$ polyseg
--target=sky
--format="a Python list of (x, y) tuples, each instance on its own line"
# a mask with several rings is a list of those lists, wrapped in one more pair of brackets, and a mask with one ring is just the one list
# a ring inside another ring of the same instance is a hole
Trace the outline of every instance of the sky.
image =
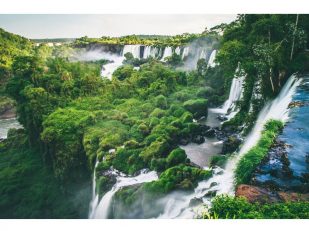
[(145, 15), (139, 14), (132, 14), (128, 15), (122, 14), (106, 14), (102, 15), (96, 14), (36, 14), (0, 14), (0, 27), (12, 33), (18, 34), (28, 38), (75, 38), (85, 36), (91, 37), (112, 36), (121, 36), (133, 34), (143, 34), (172, 35), (186, 33), (201, 33), (206, 27), (209, 28), (222, 23), (228, 23), (236, 19), (237, 15), (227, 14), (209, 14), (205, 15), (199, 14), (149, 14)]

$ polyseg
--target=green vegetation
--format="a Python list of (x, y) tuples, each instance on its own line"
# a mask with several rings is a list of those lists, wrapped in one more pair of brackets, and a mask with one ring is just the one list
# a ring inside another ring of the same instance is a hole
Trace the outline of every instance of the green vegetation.
[[(76, 40), (70, 45), (51, 48), (43, 44), (35, 48), (29, 40), (0, 30), (0, 84), (0, 112), (15, 104), (7, 95), (15, 101), (19, 121), (24, 127), (24, 131), (12, 132), (6, 141), (0, 143), (0, 196), (1, 217), (16, 218), (29, 217), (34, 218), (85, 217), (90, 194), (88, 190), (95, 161), (99, 161), (96, 171), (97, 181), (97, 192), (102, 195), (111, 188), (116, 180), (103, 174), (112, 167), (124, 173), (132, 175), (145, 168), (157, 171), (160, 178), (156, 181), (121, 189), (115, 196), (129, 206), (139, 198), (148, 201), (175, 190), (193, 190), (199, 181), (209, 178), (213, 172), (193, 167), (183, 150), (179, 148), (179, 142), (190, 142), (202, 134), (203, 126), (192, 121), (207, 116), (208, 106), (216, 106), (225, 101), (236, 67), (246, 74), (243, 98), (238, 104), (240, 111), (234, 118), (224, 124), (223, 128), (236, 129), (245, 123), (247, 132), (253, 124), (257, 114), (264, 102), (278, 93), (289, 75), (294, 72), (308, 70), (308, 52), (305, 51), (308, 46), (308, 15), (239, 15), (237, 20), (228, 25), (223, 24), (201, 34), (186, 34), (175, 36), (128, 36), (117, 38), (104, 37), (96, 39), (84, 37)], [(100, 69), (105, 60), (82, 62), (70, 62), (67, 58), (72, 49), (90, 47), (94, 45), (108, 45), (111, 50), (119, 50), (126, 44), (140, 44), (161, 47), (172, 47), (183, 46), (193, 41), (198, 45), (220, 44), (216, 62), (220, 64), (213, 68), (208, 68), (205, 60), (199, 60), (195, 71), (186, 72), (177, 67), (183, 63), (179, 55), (175, 54), (167, 59), (165, 63), (152, 59), (135, 59), (129, 52), (123, 65), (114, 72), (111, 80), (100, 77)], [(235, 218), (255, 217), (259, 218), (308, 217), (308, 204), (295, 203), (259, 206), (249, 204), (239, 199), (224, 198), (215, 199), (211, 216)], [(250, 150), (240, 161), (236, 171), (236, 180), (238, 184), (248, 182), (254, 170), (264, 157), (283, 125), (278, 121), (269, 121), (266, 126), (258, 145)], [(226, 157), (213, 157), (212, 165), (224, 165)], [(260, 87), (260, 98), (252, 98), (253, 90)], [(76, 197), (83, 198), (82, 202), (76, 201)], [(218, 31), (223, 31), (223, 37), (219, 36)]]
[(244, 184), (249, 182), (251, 178), (253, 171), (256, 169), (268, 152), (275, 139), (283, 127), (283, 122), (275, 120), (271, 120), (266, 123), (260, 139), (257, 144), (257, 145), (252, 148), (246, 153), (243, 156), (240, 160), (235, 171), (236, 175), (236, 184)]
[(179, 46), (184, 45), (197, 39), (202, 39), (211, 43), (213, 39), (218, 39), (218, 34), (214, 33), (205, 32), (201, 34), (193, 34), (185, 33), (181, 35), (169, 36), (148, 36), (132, 35), (120, 37), (110, 37), (92, 38), (84, 37), (76, 39), (74, 43), (74, 46), (82, 47), (93, 44), (115, 45), (138, 44), (155, 46), (162, 47), (170, 46), (175, 47)]
[[(309, 37), (308, 15), (278, 15), (270, 14), (248, 15), (239, 15), (237, 20), (227, 25), (218, 26), (224, 31), (216, 61), (221, 65), (217, 68), (222, 68), (222, 73), (225, 77), (225, 84), (228, 86), (237, 67), (246, 73), (244, 94), (242, 100), (239, 104), (240, 112), (232, 119), (224, 124), (235, 129), (245, 123), (246, 125), (245, 132), (249, 132), (256, 119), (257, 113), (268, 99), (276, 96), (287, 79), (292, 73), (308, 71), (309, 56), (307, 52)], [(258, 87), (261, 89), (257, 92), (260, 97), (254, 97), (252, 93), (255, 88), (256, 91)], [(250, 106), (252, 110), (249, 112)]]
[(88, 211), (88, 203), (90, 192), (89, 184), (85, 180), (78, 183), (83, 187), (77, 187), (71, 184), (64, 188), (58, 180), (53, 176), (52, 172), (44, 162), (43, 158), (38, 149), (33, 149), (28, 146), (27, 137), (22, 130), (9, 130), (8, 139), (0, 143), (0, 211), (1, 209), (0, 218), (81, 218), (86, 216)]
[(209, 211), (209, 212), (202, 215), (202, 218), (207, 219), (213, 219), (211, 218), (220, 219), (309, 219), (309, 202), (296, 202), (280, 203), (266, 204), (262, 205), (258, 203), (250, 204), (246, 199), (242, 198), (233, 197), (225, 196), (218, 196), (212, 200), (212, 206)]
[(181, 165), (179, 165), (168, 169), (161, 174), (159, 180), (147, 183), (144, 184), (144, 190), (149, 193), (156, 194), (162, 194), (167, 193), (174, 189), (189, 190), (194, 189), (197, 185), (198, 181), (205, 180), (212, 176), (212, 172), (193, 167)]

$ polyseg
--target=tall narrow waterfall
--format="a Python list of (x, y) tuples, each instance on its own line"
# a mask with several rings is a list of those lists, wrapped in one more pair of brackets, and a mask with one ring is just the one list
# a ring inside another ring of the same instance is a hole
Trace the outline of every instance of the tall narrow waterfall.
[(101, 199), (99, 203), (98, 200), (98, 195), (97, 195), (93, 198), (95, 198), (91, 203), (90, 208), (91, 206), (91, 210), (89, 214), (89, 218), (108, 218), (108, 217), (110, 210), (110, 206), (113, 196), (117, 191), (123, 187), (148, 182), (150, 182), (158, 179), (158, 175), (155, 171), (151, 171), (149, 172), (146, 170), (142, 170), (140, 174), (134, 177), (129, 177), (122, 174), (121, 174), (117, 177), (117, 181), (110, 191), (108, 191)]
[(159, 216), (159, 218), (193, 218), (198, 213), (197, 208), (190, 207), (190, 200), (196, 198), (201, 198), (205, 204), (210, 204), (210, 198), (205, 198), (205, 193), (215, 190), (219, 194), (225, 194), (234, 195), (234, 171), (238, 162), (243, 155), (256, 144), (260, 137), (265, 123), (270, 119), (276, 119), (284, 121), (288, 120), (288, 106), (292, 99), (293, 94), (295, 93), (296, 87), (300, 84), (301, 80), (296, 78), (293, 74), (286, 83), (277, 98), (266, 104), (260, 112), (254, 127), (251, 132), (246, 138), (239, 152), (234, 156), (229, 159), (224, 169), (218, 168), (214, 170), (215, 172), (212, 178), (208, 180), (200, 182), (194, 192), (194, 193), (188, 195), (182, 194), (167, 196), (166, 199), (164, 213)]
[(190, 49), (188, 48), (190, 47), (184, 47), (182, 54), (182, 59), (186, 58), (189, 54)]
[(227, 116), (228, 120), (229, 119), (233, 118), (236, 114), (237, 113), (236, 106), (236, 102), (240, 100), (242, 98), (243, 90), (244, 90), (243, 85), (245, 78), (245, 74), (243, 74), (239, 77), (237, 77), (237, 73), (239, 72), (239, 68), (237, 68), (236, 72), (235, 70), (235, 75), (232, 81), (228, 98), (220, 108), (217, 108), (209, 109), (216, 113), (222, 114), (226, 114), (229, 113)]
[(216, 55), (217, 51), (215, 50), (213, 50), (209, 58), (208, 63), (208, 67), (215, 67), (216, 65), (215, 61), (214, 63)]
[(163, 55), (161, 59), (163, 62), (167, 56), (168, 57), (172, 56), (172, 47), (165, 47), (164, 50)]

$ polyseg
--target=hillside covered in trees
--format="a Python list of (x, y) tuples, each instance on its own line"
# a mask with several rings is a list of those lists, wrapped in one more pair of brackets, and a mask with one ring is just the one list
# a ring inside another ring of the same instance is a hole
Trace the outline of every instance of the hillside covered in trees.
[[(187, 199), (185, 211), (194, 206), (205, 207), (205, 198), (213, 203), (205, 212), (193, 216), (203, 218), (309, 218), (308, 190), (292, 191), (303, 195), (298, 203), (292, 200), (269, 202), (252, 201), (239, 197), (228, 197), (210, 189), (220, 184), (212, 180), (218, 176), (226, 174), (230, 161), (246, 143), (246, 135), (253, 131), (260, 112), (272, 100), (281, 97), (280, 93), (292, 74), (297, 73), (301, 76), (309, 71), (309, 15), (239, 15), (236, 21), (229, 24), (222, 24), (200, 34), (186, 34), (175, 36), (136, 36), (91, 38), (83, 37), (59, 47), (49, 47), (43, 43), (37, 46), (28, 39), (0, 30), (0, 111), (8, 104), (16, 109), (16, 117), (23, 128), (9, 130), (7, 138), (0, 141), (0, 218), (90, 218), (89, 209), (98, 219), (103, 213), (106, 218), (149, 218), (158, 217), (166, 211), (162, 204), (174, 196)], [(278, 136), (284, 128), (283, 121), (266, 120), (258, 143), (261, 149), (256, 150), (253, 144), (237, 164), (234, 189), (241, 184), (250, 184), (254, 172), (262, 162)], [(188, 153), (187, 145), (202, 145), (213, 139), (224, 147), (217, 153), (205, 153), (211, 156), (206, 167), (192, 161)], [(141, 45), (138, 56), (148, 48), (159, 47), (164, 50), (159, 58), (150, 56), (135, 57), (131, 52), (121, 54), (125, 45)], [(230, 98), (234, 83), (242, 78), (237, 98), (222, 115), (213, 113)], [(114, 48), (95, 59), (82, 59), (80, 54), (92, 54), (114, 45), (120, 46), (111, 54)], [(187, 197), (201, 186), (201, 182), (211, 183), (200, 199)], [(102, 70), (121, 58), (121, 63), (109, 77), (102, 76)], [(153, 172), (149, 181), (137, 178)], [(306, 189), (308, 176), (304, 175), (301, 180)], [(170, 56), (164, 57), (167, 47), (171, 48)], [(126, 183), (132, 178), (140, 183)], [(211, 54), (214, 50), (215, 59), (211, 62)], [(190, 64), (194, 61), (194, 68), (186, 68)], [(186, 46), (191, 51), (185, 56)], [(212, 116), (216, 124), (209, 122)], [(104, 201), (110, 202), (107, 209)], [(108, 201), (106, 195), (113, 195)], [(199, 51), (202, 55), (194, 56)]]

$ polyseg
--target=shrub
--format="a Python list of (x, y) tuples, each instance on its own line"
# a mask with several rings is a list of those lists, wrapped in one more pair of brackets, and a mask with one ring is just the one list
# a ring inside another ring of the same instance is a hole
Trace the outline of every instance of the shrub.
[(251, 204), (244, 198), (225, 196), (227, 195), (221, 195), (214, 198), (212, 202), (212, 206), (209, 210), (209, 213), (202, 216), (204, 218), (234, 219), (298, 219), (309, 219), (309, 202), (293, 202), (283, 203), (263, 204), (255, 203)]
[(143, 186), (146, 191), (155, 194), (160, 194), (167, 193), (174, 189), (191, 190), (197, 186), (198, 181), (205, 180), (212, 176), (212, 172), (210, 171), (204, 170), (194, 167), (182, 165), (177, 166), (173, 167), (166, 170), (161, 174), (159, 180), (147, 183)]
[(170, 153), (166, 159), (168, 166), (171, 167), (182, 163), (186, 163), (185, 162), (187, 158), (186, 154), (184, 150), (180, 148), (176, 148), (178, 149), (175, 149)]
[(208, 102), (206, 99), (196, 99), (194, 100), (189, 100), (185, 102), (184, 103), (183, 105), (185, 109), (191, 112), (195, 118), (199, 118), (203, 116), (207, 117), (208, 111), (207, 101)]

